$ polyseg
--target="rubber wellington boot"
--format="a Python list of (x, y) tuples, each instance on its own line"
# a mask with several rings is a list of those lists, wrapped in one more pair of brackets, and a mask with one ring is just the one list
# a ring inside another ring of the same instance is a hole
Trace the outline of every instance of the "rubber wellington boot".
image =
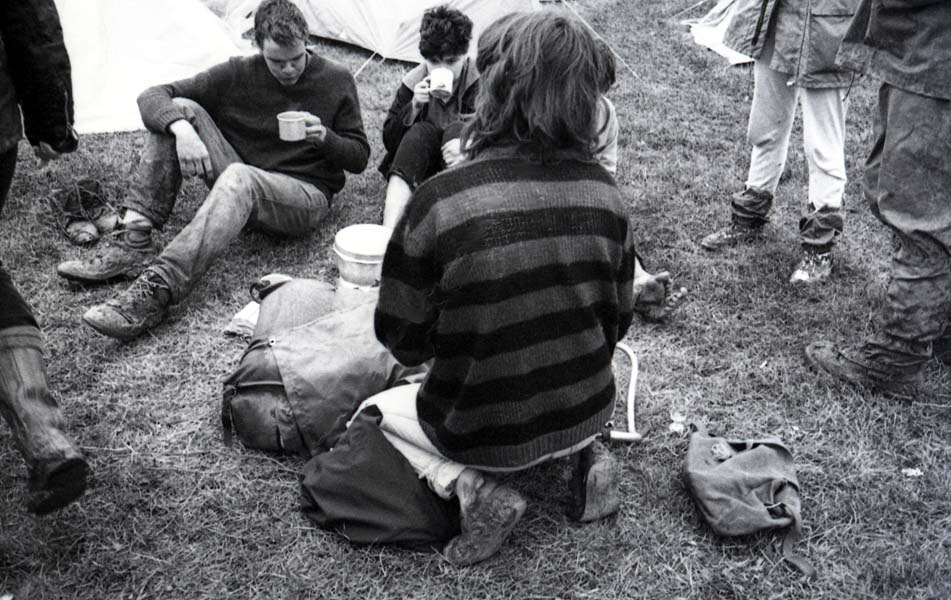
[(46, 514), (61, 508), (80, 497), (86, 489), (89, 466), (76, 444), (64, 432), (66, 422), (61, 410), (49, 393), (45, 367), (42, 355), (42, 342), (39, 329), (29, 326), (18, 326), (0, 330), (0, 412), (12, 429), (16, 443), (28, 467), (30, 476), (30, 489), (26, 502), (28, 510), (37, 514)]

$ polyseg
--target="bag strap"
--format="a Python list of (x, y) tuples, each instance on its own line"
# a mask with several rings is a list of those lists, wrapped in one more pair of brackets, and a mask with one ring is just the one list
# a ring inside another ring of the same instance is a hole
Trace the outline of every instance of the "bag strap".
[(806, 579), (812, 579), (816, 576), (817, 572), (810, 562), (800, 555), (794, 552), (793, 548), (801, 538), (801, 517), (797, 514), (792, 514), (793, 522), (789, 527), (782, 541), (782, 551), (783, 559), (790, 564), (804, 575)]

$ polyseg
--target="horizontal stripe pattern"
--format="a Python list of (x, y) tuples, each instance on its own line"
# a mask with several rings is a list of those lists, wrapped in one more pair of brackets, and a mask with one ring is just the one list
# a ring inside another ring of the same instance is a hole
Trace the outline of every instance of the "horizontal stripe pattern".
[(423, 429), (445, 456), (467, 464), (492, 467), (517, 467), (573, 445), (599, 431), (612, 414), (615, 391), (611, 359), (615, 344), (626, 332), (633, 314), (632, 290), (634, 246), (628, 220), (614, 182), (600, 166), (568, 160), (549, 166), (518, 158), (477, 160), (431, 179), (417, 190), (387, 247), (375, 323), (377, 336), (401, 362), (412, 365), (434, 357), (433, 367), (417, 398), (417, 407)]

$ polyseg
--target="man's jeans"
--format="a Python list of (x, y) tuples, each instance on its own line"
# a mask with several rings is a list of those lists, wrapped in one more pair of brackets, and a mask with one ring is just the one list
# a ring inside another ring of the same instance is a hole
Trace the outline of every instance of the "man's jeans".
[[(799, 225), (802, 244), (817, 251), (825, 251), (831, 248), (843, 228), (842, 201), (846, 180), (844, 145), (847, 101), (845, 88), (809, 89), (787, 84), (791, 76), (769, 69), (771, 50), (768, 46), (754, 65), (755, 86), (748, 127), (748, 140), (752, 147), (749, 171), (746, 186), (774, 196), (785, 165), (797, 103), (802, 107), (804, 153), (809, 164), (808, 205), (804, 207)], [(733, 205), (734, 221), (764, 223), (772, 202), (760, 202), (752, 197), (745, 196)], [(740, 203), (747, 198), (752, 204), (746, 207)]]
[[(169, 284), (173, 304), (187, 295), (198, 278), (205, 273), (216, 258), (224, 253), (230, 243), (246, 225), (279, 236), (300, 236), (314, 230), (329, 212), (329, 201), (322, 191), (314, 185), (292, 177), (260, 169), (244, 163), (203, 108), (191, 100), (176, 98), (175, 102), (184, 108), (187, 117), (208, 150), (213, 170), (205, 180), (211, 191), (192, 220), (166, 247), (151, 269)], [(149, 133), (143, 155), (124, 207), (146, 215), (159, 230), (165, 225), (174, 207), (182, 181), (176, 148), (176, 138), (170, 134)]]
[(945, 331), (951, 306), (951, 146), (951, 101), (921, 96), (884, 83), (879, 90), (878, 110), (875, 116), (875, 143), (866, 163), (865, 176), (865, 194), (874, 215), (895, 233), (896, 247), (891, 259), (891, 277), (880, 316), (880, 330), (865, 342), (863, 352), (868, 359), (909, 372), (917, 371), (931, 356), (932, 342)]

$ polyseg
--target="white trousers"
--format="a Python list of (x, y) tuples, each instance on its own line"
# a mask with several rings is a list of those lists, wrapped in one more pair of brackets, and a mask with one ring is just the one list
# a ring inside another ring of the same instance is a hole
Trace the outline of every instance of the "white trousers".
[(469, 466), (458, 463), (442, 455), (429, 439), (420, 425), (416, 407), (416, 396), (422, 384), (407, 384), (388, 389), (365, 400), (356, 411), (355, 416), (369, 406), (376, 406), (383, 416), (380, 426), (383, 435), (408, 461), (420, 478), (426, 479), (432, 490), (443, 499), (451, 499), (455, 494), (455, 481), (466, 468), (474, 468), (480, 471), (509, 472), (523, 470), (545, 461), (575, 453), (594, 441), (597, 435), (590, 437), (570, 447), (542, 457), (526, 465), (512, 468), (498, 468), (479, 466)]
[(809, 171), (808, 199), (814, 210), (841, 208), (846, 179), (844, 150), (845, 124), (847, 105), (846, 88), (809, 89), (787, 84), (791, 76), (768, 68), (768, 53), (764, 51), (764, 59), (756, 60), (754, 66), (754, 91), (748, 127), (748, 140), (752, 147), (749, 172), (746, 186), (774, 194), (786, 162), (790, 137), (797, 103), (802, 106), (803, 135), (804, 149)]

